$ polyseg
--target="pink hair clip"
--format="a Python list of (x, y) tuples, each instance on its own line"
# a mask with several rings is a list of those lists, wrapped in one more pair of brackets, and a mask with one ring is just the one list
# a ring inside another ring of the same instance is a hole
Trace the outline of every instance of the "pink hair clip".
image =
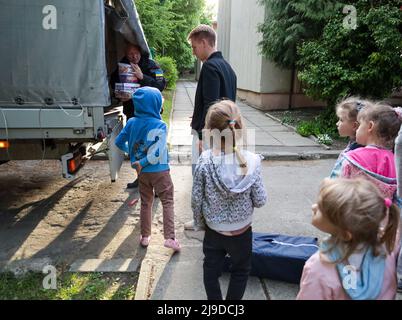
[(394, 110), (399, 120), (402, 120), (402, 107), (395, 107)]
[(389, 208), (390, 208), (392, 204), (392, 200), (388, 198), (385, 198), (384, 201), (386, 207)]

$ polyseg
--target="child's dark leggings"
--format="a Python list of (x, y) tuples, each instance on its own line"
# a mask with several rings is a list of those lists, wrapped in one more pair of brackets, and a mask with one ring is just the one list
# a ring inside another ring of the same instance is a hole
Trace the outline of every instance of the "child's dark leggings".
[(231, 258), (231, 273), (229, 285), (226, 297), (226, 300), (239, 300), (243, 297), (246, 287), (248, 278), (251, 268), (252, 242), (252, 227), (248, 228), (244, 233), (236, 236), (225, 236), (206, 227), (205, 235), (203, 243), (204, 261), (203, 267), (204, 273), (204, 284), (208, 300), (222, 300), (222, 295), (219, 282), (219, 278), (222, 272), (226, 254), (229, 254)]

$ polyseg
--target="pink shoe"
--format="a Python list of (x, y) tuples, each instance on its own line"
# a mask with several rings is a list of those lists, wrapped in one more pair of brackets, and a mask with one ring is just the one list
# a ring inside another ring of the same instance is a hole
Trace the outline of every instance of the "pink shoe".
[(140, 243), (142, 247), (146, 247), (148, 246), (150, 242), (150, 238), (152, 237), (148, 236), (142, 236), (141, 234), (140, 239)]
[(164, 245), (165, 247), (170, 248), (177, 252), (181, 250), (181, 247), (177, 239), (166, 239)]

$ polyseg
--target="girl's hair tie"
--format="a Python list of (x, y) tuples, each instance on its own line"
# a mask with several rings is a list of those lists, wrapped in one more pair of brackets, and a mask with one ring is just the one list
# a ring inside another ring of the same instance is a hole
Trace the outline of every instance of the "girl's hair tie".
[(360, 101), (356, 101), (356, 108), (357, 112), (360, 112), (362, 109), (363, 107), (364, 109), (365, 105), (364, 103)]
[(392, 200), (388, 198), (385, 198), (384, 201), (385, 206), (388, 208), (390, 208), (392, 204)]
[(235, 125), (236, 124), (236, 120), (230, 120), (228, 121), (229, 125)]
[(394, 110), (399, 120), (402, 120), (402, 107), (398, 107), (394, 108)]

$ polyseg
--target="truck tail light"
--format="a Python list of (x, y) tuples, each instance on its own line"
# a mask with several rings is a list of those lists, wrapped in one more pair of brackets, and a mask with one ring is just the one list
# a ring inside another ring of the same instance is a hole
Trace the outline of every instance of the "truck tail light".
[(72, 152), (66, 154), (61, 157), (62, 165), (62, 169), (63, 177), (70, 179), (75, 177), (73, 176), (83, 167), (85, 160), (82, 153), (81, 154), (80, 150), (74, 150), (76, 151)]
[(74, 174), (80, 169), (82, 162), (82, 156), (80, 152), (76, 152), (78, 153), (74, 154), (73, 158), (69, 159), (67, 162), (68, 173), (70, 174)]
[(0, 140), (0, 149), (8, 149), (10, 146), (9, 141), (4, 140)]

